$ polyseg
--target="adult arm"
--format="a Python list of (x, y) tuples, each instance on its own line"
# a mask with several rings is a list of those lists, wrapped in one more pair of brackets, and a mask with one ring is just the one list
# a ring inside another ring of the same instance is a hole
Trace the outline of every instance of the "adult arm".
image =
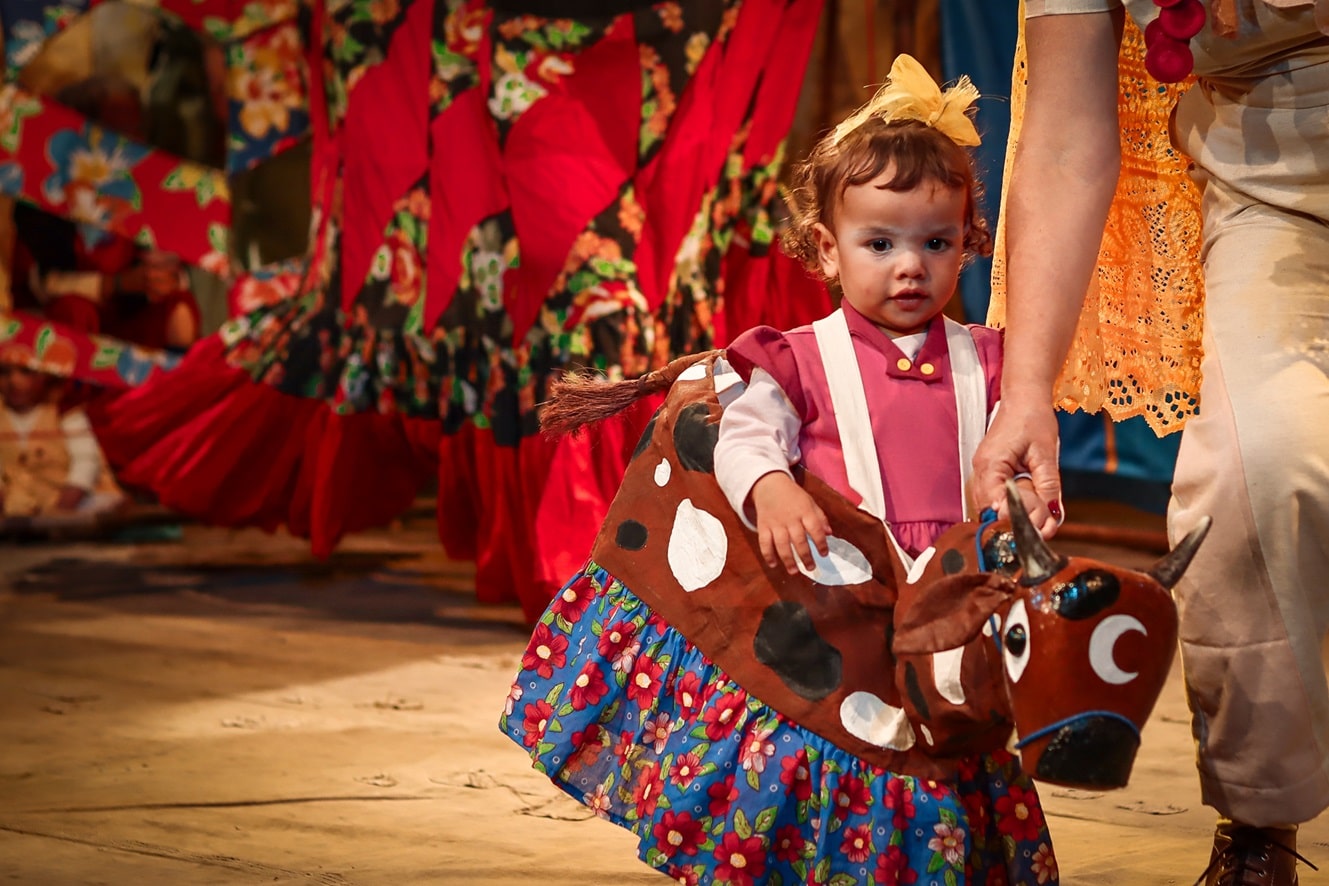
[(974, 458), (976, 499), (1004, 510), (1004, 481), (1025, 470), (1032, 474), (1036, 491), (1052, 512), (1039, 528), (1051, 535), (1061, 513), (1061, 491), (1057, 460), (1058, 436), (1053, 404), (1053, 387), (1068, 352), (1086, 290), (1090, 283), (1120, 165), (1119, 129), (1117, 114), (1117, 60), (1124, 12), (1120, 11), (1042, 16), (1029, 19), (1026, 29), (1028, 76), (1025, 114), (1006, 202), (1007, 282), (1007, 321), (1000, 407)]

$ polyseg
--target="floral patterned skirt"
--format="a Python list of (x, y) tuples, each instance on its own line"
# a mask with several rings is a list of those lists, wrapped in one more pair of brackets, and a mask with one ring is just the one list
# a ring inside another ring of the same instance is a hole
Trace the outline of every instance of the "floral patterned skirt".
[(507, 701), (499, 727), (528, 751), (536, 767), (577, 800), (638, 835), (640, 858), (682, 884), (757, 884), (1045, 884), (1058, 882), (1056, 861), (1037, 793), (1013, 756), (1004, 751), (966, 761), (955, 784), (923, 780), (874, 767), (784, 717), (741, 688), (613, 576), (591, 562), (555, 598), (536, 627)]

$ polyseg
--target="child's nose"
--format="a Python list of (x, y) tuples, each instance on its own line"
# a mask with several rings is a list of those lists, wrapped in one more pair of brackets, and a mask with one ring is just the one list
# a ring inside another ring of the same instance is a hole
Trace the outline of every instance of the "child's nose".
[(925, 263), (921, 252), (914, 250), (902, 250), (899, 255), (899, 262), (897, 266), (897, 271), (901, 276), (914, 277), (921, 277), (925, 271)]

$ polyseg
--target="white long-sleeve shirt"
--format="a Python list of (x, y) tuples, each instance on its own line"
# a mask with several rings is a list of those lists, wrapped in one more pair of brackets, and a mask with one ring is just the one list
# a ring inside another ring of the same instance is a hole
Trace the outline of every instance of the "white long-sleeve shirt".
[[(792, 477), (790, 466), (802, 460), (798, 441), (803, 422), (783, 390), (765, 370), (755, 367), (745, 391), (726, 407), (721, 419), (718, 441), (714, 453), (715, 475), (721, 489), (735, 511), (750, 529), (756, 529), (748, 508), (748, 498), (759, 477), (771, 472), (782, 472)], [(911, 360), (925, 343), (927, 332), (895, 338), (894, 343)]]

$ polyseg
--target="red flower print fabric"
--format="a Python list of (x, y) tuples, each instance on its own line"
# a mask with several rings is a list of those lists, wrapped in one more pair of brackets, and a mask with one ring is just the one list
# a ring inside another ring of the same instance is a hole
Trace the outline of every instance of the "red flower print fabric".
[[(536, 768), (593, 811), (638, 835), (640, 858), (679, 883), (755, 886), (759, 884), (916, 884), (938, 886), (1056, 884), (1058, 873), (1038, 795), (1007, 752), (965, 759), (954, 782), (929, 781), (876, 768), (795, 724), (745, 692), (613, 576), (592, 562), (558, 595), (538, 624), (500, 719), (500, 728), (529, 753)], [(553, 648), (569, 650), (564, 664), (548, 667)], [(560, 600), (589, 601), (569, 618)], [(593, 673), (604, 678), (603, 685), (585, 677)], [(593, 702), (586, 688), (597, 686)]]

